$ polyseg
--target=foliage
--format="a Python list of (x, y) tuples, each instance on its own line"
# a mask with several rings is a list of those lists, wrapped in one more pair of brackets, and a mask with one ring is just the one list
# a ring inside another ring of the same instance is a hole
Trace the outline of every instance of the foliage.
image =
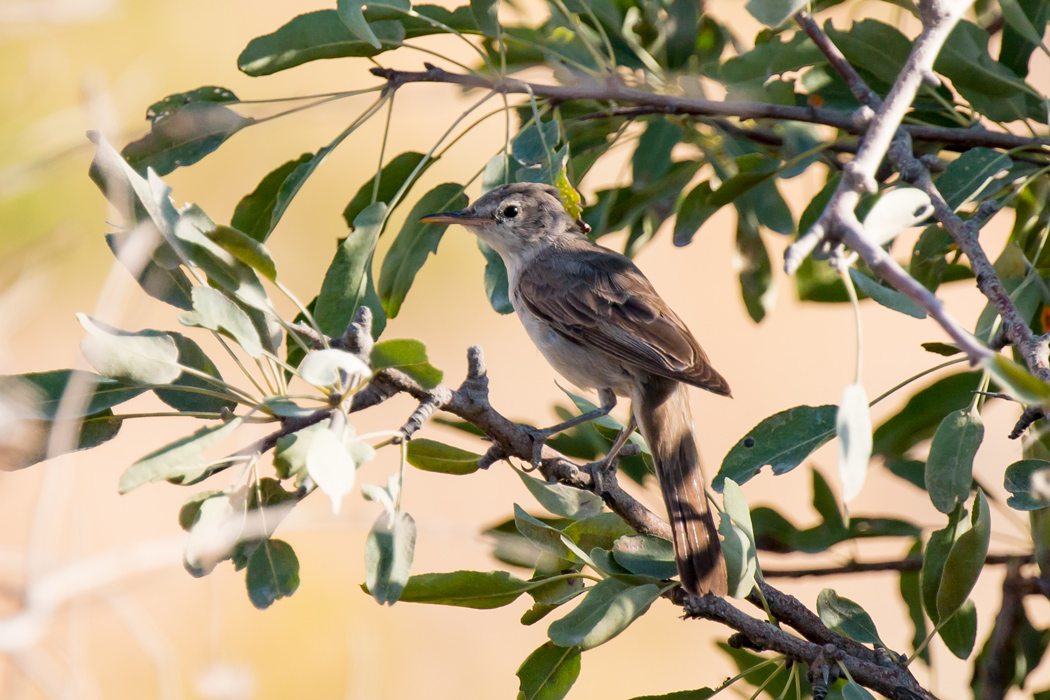
[[(245, 572), (248, 597), (260, 609), (296, 592), (300, 564), (290, 544), (272, 536), (289, 510), (319, 488), (337, 512), (377, 450), (401, 445), (401, 469), (382, 486), (364, 482), (361, 495), (383, 507), (364, 544), (367, 575), (363, 588), (381, 604), (408, 602), (488, 609), (509, 605), (527, 594), (526, 626), (554, 615), (542, 644), (519, 666), (521, 699), (565, 697), (581, 671), (582, 653), (617, 637), (677, 586), (670, 542), (636, 532), (596, 494), (517, 471), (533, 504), (491, 530), (497, 560), (532, 573), (526, 580), (505, 571), (411, 574), (417, 524), (400, 506), (409, 466), (462, 477), (477, 471), (483, 455), (426, 438), (407, 442), (414, 430), (358, 437), (349, 418), (377, 373), (397, 371), (428, 392), (444, 378), (417, 339), (380, 339), (388, 319), (412, 302), (417, 273), (437, 251), (446, 227), (418, 221), (424, 213), (465, 207), (468, 188), (521, 180), (553, 184), (595, 241), (623, 231), (628, 256), (660, 241), (665, 223), (676, 247), (716, 234), (707, 223), (722, 208), (735, 211), (740, 298), (755, 323), (773, 313), (777, 294), (768, 242), (807, 233), (830, 200), (856, 147), (856, 94), (812, 39), (789, 20), (803, 4), (793, 0), (750, 0), (746, 8), (766, 27), (751, 42), (693, 0), (550, 0), (548, 17), (536, 23), (493, 0), (476, 0), (454, 10), (400, 0), (340, 3), (334, 8), (300, 15), (246, 45), (236, 63), (249, 76), (266, 76), (321, 59), (370, 60), (429, 35), (451, 34), (473, 46), (480, 60), (459, 83), (478, 86), (493, 77), (546, 65), (567, 91), (562, 98), (529, 95), (506, 108), (517, 129), (492, 153), (475, 144), (477, 170), (421, 193), (416, 185), (427, 168), (483, 119), (449, 133), (427, 153), (386, 154), (342, 212), (348, 228), (312, 301), (304, 305), (284, 286), (266, 243), (283, 232), (282, 214), (328, 156), (410, 84), (379, 68), (375, 85), (302, 101), (303, 107), (372, 93), (375, 101), (326, 144), (276, 165), (237, 205), (229, 226), (215, 222), (196, 205), (176, 206), (162, 176), (210, 156), (239, 131), (261, 122), (238, 112), (239, 98), (226, 88), (209, 86), (167, 97), (148, 108), (149, 133), (118, 151), (96, 134), (91, 176), (123, 217), (123, 228), (105, 241), (149, 296), (181, 310), (179, 321), (195, 333), (117, 329), (82, 314), (83, 354), (95, 372), (61, 370), (4, 378), (4, 392), (20, 394), (30, 417), (48, 431), (63, 417), (81, 419), (78, 438), (26, 456), (23, 465), (111, 440), (133, 414), (115, 414), (117, 406), (150, 390), (176, 412), (205, 421), (196, 431), (137, 460), (120, 479), (122, 493), (154, 481), (210, 488), (189, 497), (177, 517), (189, 534), (184, 565), (201, 577), (226, 560)], [(935, 633), (961, 659), (975, 648), (977, 609), (969, 598), (989, 555), (992, 501), (972, 478), (991, 381), (1030, 408), (1047, 403), (1050, 387), (1027, 368), (998, 355), (976, 372), (944, 375), (912, 393), (903, 407), (873, 431), (868, 406), (912, 387), (919, 374), (869, 402), (860, 379), (859, 353), (856, 379), (845, 387), (841, 405), (783, 407), (756, 424), (725, 456), (713, 485), (723, 495), (722, 534), (733, 596), (746, 599), (764, 581), (758, 553), (825, 553), (848, 539), (892, 538), (921, 561), (921, 573), (902, 572), (900, 589), (914, 625), (913, 655), (929, 663), (925, 648)], [(907, 115), (917, 153), (937, 167), (934, 183), (950, 209), (968, 218), (988, 203), (1015, 210), (1013, 231), (994, 268), (1022, 323), (1043, 334), (1049, 303), (1050, 161), (1037, 138), (1005, 149), (973, 129), (969, 144), (947, 136), (982, 123), (1046, 133), (1047, 101), (1026, 79), (1050, 14), (1038, 0), (986, 2), (956, 26)], [(865, 236), (907, 260), (907, 272), (930, 292), (975, 275), (925, 193), (885, 174), (859, 207)], [(927, 310), (854, 257), (837, 254), (805, 261), (794, 276), (798, 296), (811, 303), (874, 302), (902, 318), (926, 318)], [(816, 525), (801, 530), (774, 507), (749, 507), (741, 487), (769, 465), (776, 476), (800, 467), (818, 447), (836, 438), (840, 444), (839, 472), (845, 497), (839, 500), (819, 471), (812, 471)], [(915, 39), (885, 21), (866, 19), (849, 25), (829, 20), (822, 29), (866, 83), (884, 98), (904, 68)], [(924, 491), (947, 522), (922, 541), (927, 516), (891, 511), (886, 518), (849, 513), (846, 502), (862, 490), (872, 454), (896, 475)], [(1050, 451), (1037, 436), (1027, 440), (1022, 460), (1003, 466), (1009, 508), (1046, 515)], [(655, 96), (724, 89), (739, 112), (696, 114), (625, 99), (572, 93), (572, 87), (609, 80)], [(814, 608), (827, 629), (874, 649), (882, 648), (875, 616), (830, 588), (822, 591)], [(747, 682), (773, 698), (811, 692), (799, 669), (723, 645)], [(558, 436), (549, 444), (567, 457), (589, 461), (606, 452), (622, 425), (607, 417)], [(806, 172), (820, 172), (827, 181), (797, 222), (782, 194), (783, 183)], [(506, 272), (499, 257), (484, 249), (487, 265), (482, 286), (497, 312), (510, 312)], [(214, 449), (247, 423), (266, 423), (275, 431), (263, 442), (214, 460)], [(615, 186), (590, 177), (611, 149), (630, 149), (630, 181)], [(1011, 649), (1026, 670), (1042, 656), (1048, 634), (1024, 617), (1025, 641)], [(229, 380), (194, 337), (228, 351), (246, 375)], [(643, 440), (619, 469), (641, 484), (652, 466)], [(377, 243), (402, 203), (413, 204), (381, 262), (375, 260)], [(974, 333), (989, 344), (1006, 320), (991, 300)], [(350, 347), (342, 336), (353, 318), (371, 318), (369, 347)], [(293, 321), (278, 316), (270, 294), (286, 295), (300, 312)], [(912, 225), (924, 227), (910, 251), (895, 239)], [(831, 691), (846, 697), (869, 697), (852, 679)], [(594, 407), (570, 393), (574, 409), (558, 407), (564, 418)], [(1045, 527), (1032, 526), (1033, 548), (1046, 552)], [(933, 342), (926, 349), (950, 357), (957, 347)], [(456, 83), (433, 67), (428, 81)], [(588, 202), (578, 194), (583, 182), (597, 191)], [(707, 697), (707, 688), (664, 697)], [(1001, 33), (994, 57), (988, 34)], [(270, 449), (274, 476), (263, 476)], [(1028, 670), (1006, 680), (1022, 686)], [(911, 0), (893, 3), (918, 15)], [(977, 673), (995, 649), (977, 658)]]

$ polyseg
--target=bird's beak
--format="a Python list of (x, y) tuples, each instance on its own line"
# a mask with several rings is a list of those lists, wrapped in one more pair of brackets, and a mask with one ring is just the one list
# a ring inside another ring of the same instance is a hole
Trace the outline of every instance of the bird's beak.
[(440, 224), (449, 225), (454, 224), (467, 225), (487, 223), (489, 219), (479, 217), (472, 211), (468, 209), (467, 210), (451, 211), (436, 213), (427, 215), (421, 218), (420, 221), (427, 224)]

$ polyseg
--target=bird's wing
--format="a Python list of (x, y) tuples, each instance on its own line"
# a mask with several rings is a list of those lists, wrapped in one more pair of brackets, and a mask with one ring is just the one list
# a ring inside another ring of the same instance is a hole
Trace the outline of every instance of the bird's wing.
[(666, 304), (638, 268), (626, 257), (598, 246), (589, 246), (566, 254), (541, 255), (524, 267), (517, 280), (517, 295), (530, 312), (542, 319), (561, 335), (575, 344), (597, 348), (630, 365), (651, 373), (688, 383), (722, 395), (731, 395), (728, 383), (714, 370), (702, 348), (681, 320)]

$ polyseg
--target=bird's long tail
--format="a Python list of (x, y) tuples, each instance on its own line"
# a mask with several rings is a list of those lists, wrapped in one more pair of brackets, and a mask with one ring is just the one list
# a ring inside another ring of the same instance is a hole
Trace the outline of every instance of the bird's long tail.
[(673, 542), (677, 566), (683, 587), (692, 595), (715, 594), (723, 597), (727, 591), (726, 569), (716, 528), (708, 507), (701, 464), (695, 442), (686, 386), (673, 380), (649, 376), (633, 397), (632, 412), (651, 450), (673, 533)]

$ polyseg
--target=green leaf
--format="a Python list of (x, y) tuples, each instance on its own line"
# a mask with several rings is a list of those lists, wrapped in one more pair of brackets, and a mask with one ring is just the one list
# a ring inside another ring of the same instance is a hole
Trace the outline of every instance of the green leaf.
[(260, 242), (237, 229), (219, 225), (210, 234), (211, 240), (239, 260), (272, 282), (276, 280), (276, 266), (269, 252)]
[(687, 246), (702, 226), (720, 207), (709, 204), (712, 191), (709, 181), (704, 181), (691, 190), (680, 203), (675, 222), (673, 237), (674, 246)]
[(964, 603), (975, 585), (984, 566), (988, 551), (991, 528), (987, 502), (982, 490), (978, 490), (973, 506), (971, 517), (971, 528), (959, 536), (953, 545), (945, 563), (943, 573), (937, 595), (937, 610), (939, 619), (944, 620), (954, 614)]
[(748, 0), (745, 7), (754, 18), (763, 24), (770, 27), (777, 27), (800, 9), (806, 6), (806, 0)]
[[(921, 646), (927, 635), (927, 625), (925, 616), (923, 612), (922, 593), (919, 571), (902, 571), (900, 575), (899, 590), (902, 598), (907, 607), (913, 630), (911, 647), (914, 651)], [(918, 557), (921, 553), (921, 544), (918, 540), (908, 553), (907, 557)], [(928, 666), (930, 662), (930, 655), (926, 647), (918, 655)]]
[(656, 118), (649, 122), (639, 140), (632, 158), (633, 177), (631, 187), (636, 191), (644, 190), (666, 175), (671, 166), (671, 152), (684, 135), (681, 125), (663, 118)]
[(925, 484), (931, 500), (936, 508), (943, 513), (950, 513), (957, 505), (968, 497), (972, 481), (973, 460), (983, 439), (984, 427), (979, 413), (966, 409), (961, 409), (946, 416), (939, 425), (933, 439), (925, 470)]
[(371, 373), (370, 367), (356, 355), (337, 348), (328, 348), (309, 351), (299, 366), (298, 371), (301, 378), (306, 382), (327, 392), (336, 391), (344, 393), (355, 389), (370, 377)]
[[(125, 232), (106, 234), (105, 239), (108, 246), (115, 256), (134, 276), (141, 289), (151, 297), (181, 309), (189, 311), (192, 307), (191, 294), (192, 284), (183, 270), (177, 266), (171, 267), (157, 263), (166, 255), (176, 256), (174, 252), (168, 244), (164, 242), (157, 231), (148, 227), (138, 227), (131, 231)], [(153, 237), (155, 245), (152, 255), (139, 266), (134, 264), (141, 236)]]
[(736, 158), (736, 164), (737, 174), (724, 181), (721, 186), (708, 197), (707, 202), (709, 206), (720, 207), (733, 202), (742, 195), (768, 180), (776, 174), (779, 164), (777, 160), (758, 154), (748, 154)]
[[(776, 288), (773, 280), (771, 264), (768, 251), (759, 233), (757, 218), (754, 211), (738, 202), (738, 219), (736, 233), (736, 249), (740, 266), (739, 277), (743, 299), (749, 315), (756, 323), (761, 322), (774, 305), (776, 296)], [(712, 196), (712, 201), (717, 195), (717, 191)]]
[(654, 577), (660, 579), (671, 579), (678, 575), (672, 543), (666, 539), (645, 535), (631, 535), (622, 537), (615, 541), (612, 550), (613, 559), (628, 571), (634, 574)]
[[(192, 101), (181, 107), (158, 114), (152, 118), (150, 132), (138, 140), (130, 143), (122, 149), (122, 155), (134, 169), (144, 174), (148, 167), (163, 176), (182, 166), (192, 165), (214, 151), (229, 138), (243, 128), (255, 123), (254, 119), (241, 115), (217, 101)], [(237, 101), (231, 92), (227, 94), (229, 98), (221, 101)]]
[(274, 539), (266, 539), (261, 543), (248, 560), (246, 582), (249, 598), (256, 609), (266, 609), (275, 601), (293, 594), (299, 586), (299, 562), (291, 546), (282, 540)]
[[(236, 401), (231, 398), (224, 399), (219, 397), (171, 388), (167, 389), (157, 387), (153, 392), (166, 404), (180, 411), (221, 412), (224, 408), (231, 411), (237, 406)], [(221, 373), (196, 342), (178, 333), (169, 333), (178, 348), (178, 363), (182, 366), (194, 369), (221, 381)], [(173, 387), (197, 388), (213, 392), (226, 393), (221, 386), (197, 376), (184, 372), (172, 383)]]
[(119, 488), (120, 493), (126, 493), (148, 482), (154, 482), (167, 479), (176, 479), (200, 473), (207, 463), (204, 456), (204, 451), (215, 445), (238, 428), (242, 421), (240, 417), (227, 422), (202, 428), (188, 436), (175, 441), (143, 457), (130, 466), (121, 476)]
[[(1004, 65), (1022, 78), (1028, 75), (1031, 54), (1041, 43), (1041, 36), (1050, 18), (1050, 6), (1041, 0), (1008, 0), (1000, 4), (1006, 24), (1003, 29), (1002, 38), (998, 62)], [(1036, 38), (1030, 34), (1017, 13), (1019, 9), (1025, 19), (1040, 39), (1034, 42), (1025, 37)]]
[(591, 587), (581, 603), (565, 617), (552, 623), (548, 629), (548, 634), (552, 642), (563, 647), (578, 647), (583, 651), (600, 645), (622, 632), (636, 619), (647, 611), (649, 607), (660, 595), (660, 588), (653, 584), (631, 586), (613, 578), (608, 578)]
[(595, 494), (559, 483), (549, 483), (543, 480), (532, 477), (520, 470), (514, 469), (530, 492), (546, 510), (556, 516), (574, 519), (588, 518), (601, 512), (603, 508), (603, 500)]
[(875, 700), (874, 696), (866, 689), (862, 686), (852, 681), (848, 681), (841, 689), (843, 700)]
[[(197, 205), (191, 205), (183, 209), (174, 228), (174, 233), (182, 250), (191, 263), (201, 268), (207, 275), (212, 285), (225, 291), (233, 299), (265, 314), (272, 315), (273, 309), (256, 271), (221, 246), (212, 237), (218, 227)], [(156, 185), (164, 187), (165, 197), (171, 190), (158, 181)]]
[(580, 672), (580, 648), (564, 648), (547, 642), (534, 651), (522, 664), (515, 674), (520, 678), (518, 700), (560, 700), (567, 695)]
[(1011, 494), (1007, 500), (1007, 505), (1017, 510), (1030, 511), (1045, 508), (1050, 504), (1050, 500), (1047, 486), (1050, 482), (1050, 461), (1035, 459), (1024, 459), (1011, 464), (1005, 469), (1004, 487)]
[(180, 321), (187, 326), (195, 326), (221, 332), (234, 340), (252, 357), (258, 359), (262, 354), (262, 347), (258, 332), (245, 311), (238, 306), (219, 290), (204, 285), (194, 287), (192, 295), (194, 310), (180, 315)]
[(895, 27), (873, 19), (865, 19), (853, 24), (848, 32), (839, 31), (835, 29), (829, 20), (825, 23), (824, 28), (830, 39), (843, 53), (850, 63), (876, 78), (885, 85), (892, 85), (901, 71), (911, 51), (911, 41)]
[(410, 339), (396, 339), (381, 342), (374, 345), (370, 355), (371, 364), (374, 372), (389, 368), (396, 368), (414, 379), (425, 389), (432, 389), (441, 383), (443, 372), (430, 364), (427, 355), (425, 346), (421, 341)]
[(966, 600), (959, 610), (941, 626), (938, 632), (945, 644), (956, 657), (962, 659), (968, 658), (972, 651), (976, 640), (977, 622), (977, 614), (976, 607), (972, 600)]
[(464, 475), (473, 473), (478, 470), (478, 462), (482, 455), (424, 438), (417, 438), (410, 441), (407, 446), (407, 460), (409, 464), (424, 471), (458, 475)]
[[(393, 158), (379, 172), (380, 184), (374, 201), (390, 203), (425, 156), (421, 153), (408, 151), (400, 154)], [(375, 185), (375, 175), (363, 183), (343, 211), (343, 217), (349, 227), (353, 228), (355, 220), (360, 213), (371, 204)], [(431, 157), (415, 176), (415, 182), (432, 165), (436, 162), (437, 158)]]
[(243, 197), (236, 206), (230, 225), (259, 242), (264, 242), (272, 231), (271, 222), (278, 193), (283, 183), (299, 166), (308, 164), (313, 157), (313, 153), (304, 153), (297, 159), (288, 161), (266, 175), (251, 193)]
[(126, 229), (130, 231), (147, 219), (151, 221), (165, 241), (171, 241), (176, 223), (180, 217), (168, 197), (169, 189), (157, 178), (149, 182), (135, 171), (98, 132), (88, 132), (88, 138), (98, 146), (89, 170), (89, 175), (112, 204), (119, 210)]
[[(370, 44), (376, 49), (381, 49), (382, 44), (364, 16), (362, 3), (350, 0), (337, 0), (337, 10), (342, 21), (358, 38)], [(394, 2), (389, 1), (375, 4), (392, 5), (407, 10), (411, 8), (410, 1)]]
[(931, 620), (936, 624), (940, 619), (937, 610), (937, 595), (941, 582), (945, 563), (953, 545), (956, 527), (950, 525), (943, 529), (932, 532), (927, 543), (923, 558), (923, 562), (920, 574), (921, 593), (923, 606)]
[(295, 432), (278, 438), (273, 455), (273, 463), (278, 476), (283, 479), (296, 475), (301, 477), (306, 474), (306, 460), (312, 440), (322, 431), (327, 431), (329, 421), (325, 420)]
[(934, 71), (949, 78), (956, 89), (963, 93), (967, 91), (1002, 99), (1013, 97), (1025, 91), (1024, 83), (1007, 67), (994, 61), (988, 53), (989, 34), (968, 20), (961, 20), (952, 31), (934, 63)]
[(543, 551), (565, 560), (570, 560), (574, 559), (574, 554), (562, 539), (563, 533), (528, 514), (520, 506), (514, 504), (514, 520), (517, 530), (525, 537)]
[(487, 295), (494, 310), (501, 314), (511, 314), (514, 310), (510, 300), (508, 274), (504, 263), (498, 253), (478, 238), (478, 246), (486, 260), (484, 276), (484, 283)]
[(668, 694), (656, 695), (636, 696), (630, 700), (707, 700), (717, 691), (707, 687), (699, 689), (673, 692)]
[(861, 490), (865, 481), (872, 450), (872, 429), (867, 396), (861, 384), (849, 384), (844, 390), (836, 416), (836, 431), (839, 447), (839, 473), (843, 488), (843, 500), (847, 503), (857, 496)]
[(818, 615), (823, 623), (831, 630), (859, 642), (866, 644), (882, 644), (873, 620), (863, 608), (853, 601), (838, 595), (833, 589), (826, 588), (817, 597), (816, 606)]
[(993, 149), (979, 147), (970, 149), (948, 164), (946, 170), (936, 178), (935, 183), (950, 207), (955, 210), (965, 203), (979, 196), (992, 180), (1012, 166), (1012, 162), (1009, 157)]
[(960, 354), (962, 351), (956, 346), (951, 344), (939, 342), (927, 342), (920, 345), (925, 351), (945, 357), (949, 357)]
[[(358, 307), (366, 303), (369, 281), (367, 272), (370, 268), (375, 246), (387, 212), (386, 204), (377, 202), (363, 209), (355, 218), (353, 229), (347, 237), (341, 241), (326, 273), (313, 311), (314, 317), (324, 334), (335, 337), (341, 336), (351, 321)], [(385, 324), (385, 316), (380, 305), (374, 306), (373, 337)]]
[(816, 406), (799, 406), (780, 412), (763, 420), (736, 443), (726, 456), (712, 484), (715, 490), (721, 492), (724, 479), (729, 478), (741, 485), (757, 474), (764, 465), (771, 465), (774, 474), (783, 474), (797, 467), (807, 456), (834, 436), (837, 406), (831, 405)]
[(95, 370), (104, 376), (132, 384), (167, 384), (173, 382), (182, 371), (177, 364), (178, 348), (170, 335), (157, 331), (147, 330), (136, 332), (121, 331), (79, 312), (76, 316), (89, 335), (80, 345), (82, 353)]
[(238, 69), (253, 77), (268, 75), (319, 59), (374, 56), (389, 48), (393, 48), (407, 36), (402, 25), (394, 21), (377, 22), (368, 26), (368, 31), (375, 39), (375, 43), (361, 39), (344, 24), (336, 10), (321, 10), (300, 15), (270, 34), (258, 37), (249, 42), (237, 59)]
[(1050, 400), (1050, 384), (1034, 376), (1023, 366), (1003, 355), (998, 353), (982, 362), (982, 366), (987, 370), (1001, 387), (1020, 402), (1027, 404), (1043, 404)]
[(525, 165), (545, 165), (549, 167), (551, 163), (548, 154), (555, 151), (559, 137), (558, 121), (554, 120), (541, 123), (542, 127), (533, 124), (520, 131), (512, 142), (511, 153), (516, 160)]
[(483, 34), (488, 37), (496, 37), (499, 33), (498, 10), (500, 5), (499, 0), (470, 0), (470, 9), (473, 17), (476, 23)]
[(189, 532), (197, 522), (200, 516), (203, 503), (208, 500), (215, 497), (225, 497), (224, 491), (219, 490), (211, 490), (198, 493), (191, 496), (184, 502), (179, 511), (178, 520), (180, 527), (185, 531)]
[(849, 268), (849, 275), (860, 291), (881, 305), (890, 309), (918, 319), (926, 318), (926, 312), (913, 301), (897, 290), (883, 286), (854, 268)]
[[(27, 409), (38, 418), (49, 420), (54, 419), (64, 396), (73, 387), (85, 393), (83, 407), (76, 415), (69, 415), (70, 418), (94, 414), (129, 400), (147, 391), (146, 387), (135, 387), (82, 370), (63, 369), (14, 375), (0, 375), (0, 391), (9, 396), (16, 396), (18, 391), (17, 385), (24, 382), (33, 389), (24, 402)], [(69, 404), (67, 411), (75, 407)]]
[(377, 603), (392, 605), (397, 602), (408, 580), (413, 559), (416, 536), (416, 526), (411, 516), (403, 512), (384, 512), (377, 518), (366, 540), (365, 549), (366, 584), (369, 592)]
[(949, 375), (924, 387), (911, 396), (903, 408), (877, 428), (874, 435), (873, 453), (889, 457), (902, 456), (922, 441), (932, 437), (938, 425), (953, 409), (968, 406), (980, 381), (980, 374), (975, 371)]
[(530, 588), (531, 584), (521, 580), (504, 571), (483, 572), (469, 571), (455, 571), (457, 572), (423, 574), (410, 577), (400, 595), (400, 602), (407, 602), (446, 605), (479, 609), (489, 609), (501, 607), (512, 603), (523, 593)]
[(454, 183), (444, 183), (427, 192), (411, 210), (400, 232), (383, 260), (378, 282), (378, 295), (389, 318), (396, 317), (416, 275), (431, 253), (435, 253), (448, 225), (423, 223), (419, 220), (429, 213), (466, 208), (468, 201), (462, 186)]
[(729, 594), (733, 597), (742, 599), (748, 596), (754, 587), (756, 578), (759, 574), (756, 540), (750, 511), (741, 489), (732, 479), (725, 479), (723, 486), (723, 495), (724, 513), (720, 513), (719, 533), (723, 536), (729, 588)]
[(577, 520), (567, 525), (562, 532), (574, 542), (583, 550), (588, 552), (595, 548), (612, 549), (619, 538), (636, 534), (634, 530), (617, 514), (608, 512)]

